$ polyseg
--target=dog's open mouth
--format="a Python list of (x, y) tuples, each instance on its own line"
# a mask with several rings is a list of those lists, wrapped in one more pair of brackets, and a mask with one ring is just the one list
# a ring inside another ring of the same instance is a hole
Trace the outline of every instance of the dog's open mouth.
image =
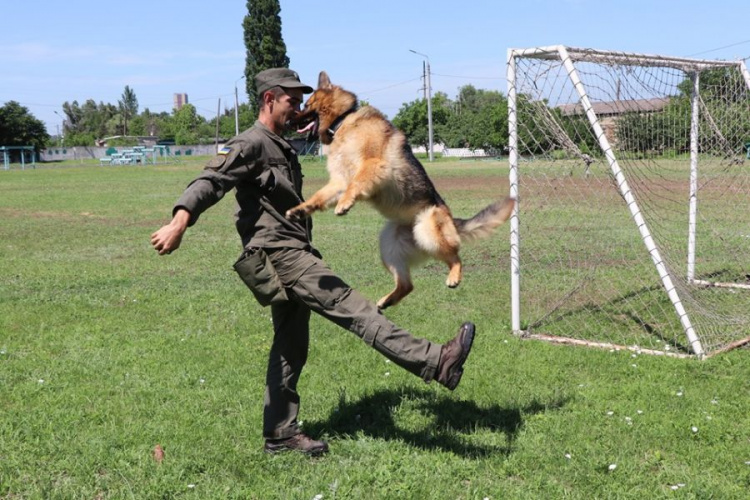
[(317, 114), (313, 112), (311, 113), (305, 113), (291, 120), (288, 124), (290, 129), (296, 129), (296, 132), (300, 134), (307, 134), (307, 141), (317, 140), (319, 128), (319, 120)]

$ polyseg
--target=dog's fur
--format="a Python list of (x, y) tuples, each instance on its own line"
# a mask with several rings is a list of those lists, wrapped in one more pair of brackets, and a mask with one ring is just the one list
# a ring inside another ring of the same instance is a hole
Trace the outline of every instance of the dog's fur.
[(330, 181), (306, 201), (285, 213), (288, 219), (299, 219), (334, 205), (336, 215), (345, 215), (358, 200), (368, 200), (388, 221), (380, 236), (380, 251), (383, 264), (394, 276), (396, 288), (377, 302), (378, 307), (383, 309), (396, 304), (413, 290), (409, 267), (429, 257), (445, 262), (449, 268), (446, 286), (457, 287), (462, 278), (462, 267), (458, 252), (462, 242), (485, 236), (509, 218), (516, 202), (509, 198), (493, 203), (468, 220), (455, 218), (436, 190), (423, 167), (413, 154), (402, 132), (397, 129), (376, 109), (370, 106), (359, 107), (354, 94), (331, 83), (327, 73), (320, 72), (318, 86), (293, 124), (308, 125), (313, 134), (318, 132), (322, 142), (330, 146), (327, 165)]

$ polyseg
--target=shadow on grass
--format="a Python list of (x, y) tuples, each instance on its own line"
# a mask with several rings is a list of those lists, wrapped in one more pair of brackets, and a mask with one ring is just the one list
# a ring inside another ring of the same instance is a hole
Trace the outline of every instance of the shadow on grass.
[[(429, 391), (412, 388), (405, 388), (400, 390), (382, 390), (354, 401), (347, 401), (346, 395), (342, 391), (338, 406), (325, 421), (305, 421), (305, 432), (314, 436), (325, 435), (342, 438), (347, 438), (359, 433), (382, 440), (399, 440), (420, 449), (448, 451), (467, 458), (478, 458), (499, 454), (508, 455), (512, 452), (515, 439), (523, 424), (523, 416), (561, 408), (566, 403), (567, 397), (548, 402), (534, 401), (522, 408), (504, 408), (498, 405), (480, 406), (472, 401), (463, 401)], [(431, 416), (431, 425), (420, 430), (407, 430), (398, 425), (396, 414), (401, 407), (406, 407), (410, 411)], [(487, 431), (502, 435), (502, 445), (477, 443), (477, 441), (496, 442), (495, 438), (485, 436)], [(482, 432), (482, 436), (471, 436)]]

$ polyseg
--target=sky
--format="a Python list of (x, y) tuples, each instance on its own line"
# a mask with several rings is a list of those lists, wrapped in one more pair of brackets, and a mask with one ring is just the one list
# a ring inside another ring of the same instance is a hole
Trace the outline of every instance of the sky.
[[(402, 0), (305, 2), (298, 0), (280, 0), (283, 36), (291, 66), (306, 84), (316, 87), (319, 72), (325, 69), (334, 84), (343, 86), (393, 118), (404, 104), (423, 97), (423, 61), (430, 60), (432, 93), (443, 92), (453, 99), (461, 86), (469, 84), (481, 89), (508, 91), (505, 76), (507, 49), (555, 45), (711, 59), (733, 60), (750, 58), (750, 0), (526, 0), (511, 2), (500, 0)], [(17, 100), (55, 136), (63, 123), (62, 103), (93, 101), (117, 104), (126, 85), (135, 91), (140, 111), (171, 112), (174, 93), (185, 93), (201, 115), (212, 119), (219, 107), (232, 109), (236, 85), (240, 102), (247, 102), (243, 80), (245, 57), (242, 22), (247, 12), (246, 0), (215, 0), (201, 3), (171, 0), (132, 0), (115, 3), (87, 0), (68, 2), (29, 0), (5, 2), (0, 11), (0, 105)]]

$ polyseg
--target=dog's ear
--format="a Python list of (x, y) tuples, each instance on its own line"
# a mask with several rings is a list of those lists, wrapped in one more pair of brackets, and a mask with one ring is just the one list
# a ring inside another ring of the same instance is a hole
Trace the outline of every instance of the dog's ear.
[(330, 81), (329, 77), (325, 71), (321, 71), (319, 75), (318, 86), (319, 89), (328, 89), (332, 87), (331, 81)]

